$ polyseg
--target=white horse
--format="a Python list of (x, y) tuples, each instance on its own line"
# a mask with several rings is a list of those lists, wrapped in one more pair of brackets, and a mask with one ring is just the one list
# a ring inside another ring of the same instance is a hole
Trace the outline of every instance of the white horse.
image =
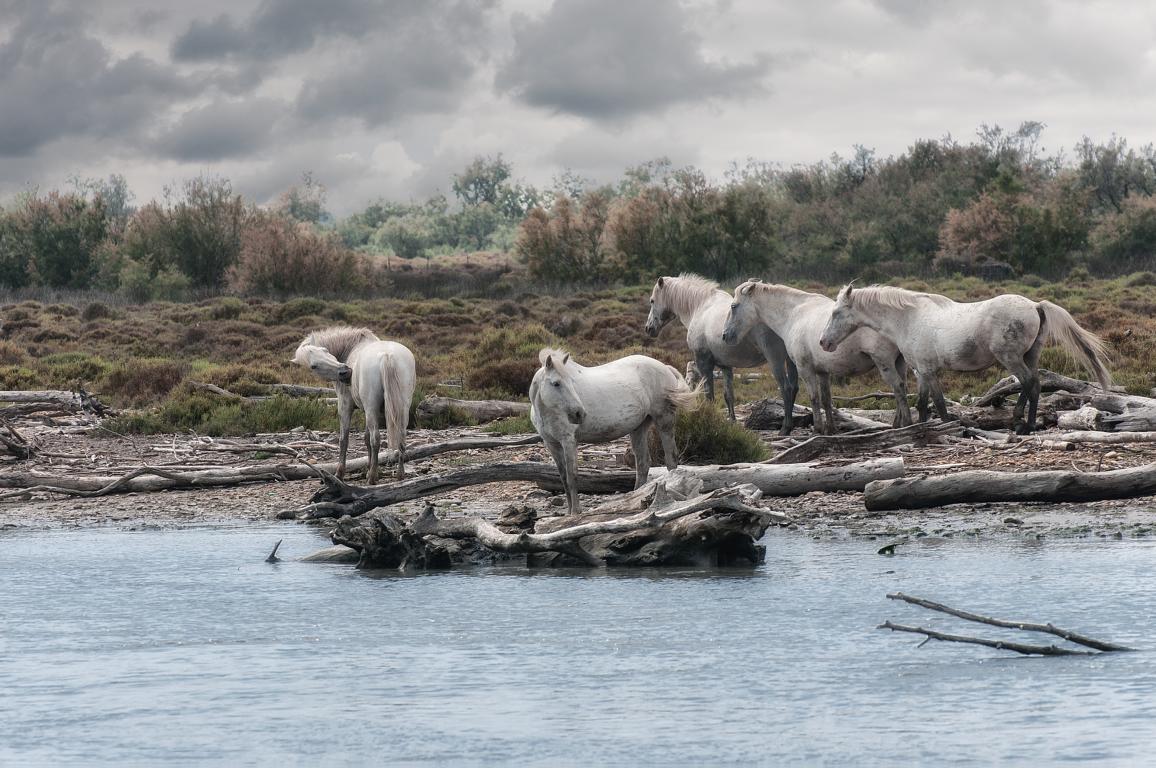
[(906, 396), (906, 362), (895, 344), (874, 331), (864, 329), (853, 335), (837, 351), (819, 347), (819, 336), (835, 304), (830, 298), (781, 285), (767, 284), (752, 278), (736, 288), (723, 333), (724, 342), (733, 343), (753, 326), (765, 325), (781, 337), (791, 358), (797, 366), (810, 391), (816, 432), (834, 434), (836, 430), (830, 388), (830, 376), (864, 373), (875, 367), (894, 394), (896, 405), (895, 427), (911, 424), (911, 415)]
[(531, 419), (558, 467), (571, 515), (579, 512), (577, 476), (577, 443), (606, 443), (629, 433), (636, 464), (636, 488), (646, 483), (650, 465), (648, 435), (651, 424), (657, 427), (668, 470), (677, 467), (674, 427), (677, 410), (692, 405), (699, 394), (690, 388), (681, 374), (672, 367), (646, 356), (632, 355), (600, 366), (584, 367), (572, 360), (567, 352), (544, 348), (539, 354), (540, 367), (530, 386)]
[[(895, 342), (916, 371), (919, 386), (918, 409), (921, 422), (929, 417), (928, 398), (930, 394), (942, 420), (949, 418), (937, 374), (938, 370), (980, 371), (998, 362), (1021, 382), (1021, 393), (1013, 412), (1014, 429), (1021, 434), (1034, 430), (1040, 390), (1038, 363), (1042, 347), (1050, 341), (1057, 343), (1085, 366), (1105, 389), (1111, 385), (1106, 349), (1101, 339), (1079, 326), (1065, 309), (1047, 301), (1036, 302), (1020, 295), (1009, 294), (978, 302), (958, 303), (944, 296), (878, 286), (854, 289), (849, 284), (840, 292), (819, 344), (832, 351), (857, 328), (866, 325)], [(1025, 403), (1029, 404), (1026, 424), (1023, 420)]]
[(782, 339), (767, 326), (758, 326), (732, 344), (723, 343), (721, 335), (732, 296), (719, 288), (717, 283), (693, 274), (685, 273), (678, 277), (659, 277), (652, 291), (649, 314), (645, 327), (648, 334), (654, 338), (676, 315), (687, 328), (687, 343), (694, 356), (694, 362), (704, 383), (704, 391), (709, 400), (714, 400), (714, 368), (719, 367), (723, 372), (724, 397), (730, 419), (735, 420), (733, 385), (733, 368), (750, 368), (769, 363), (784, 401), (784, 418), (781, 434), (789, 434), (792, 428), (793, 408), (798, 389), (798, 377), (796, 367), (787, 353)]
[(415, 358), (409, 349), (397, 342), (381, 340), (366, 328), (332, 327), (309, 334), (298, 347), (292, 362), (305, 366), (323, 379), (333, 382), (337, 393), (340, 422), (340, 451), (337, 477), (344, 477), (352, 413), (356, 406), (365, 412), (366, 429), (365, 436), (369, 459), (367, 483), (375, 485), (379, 477), (378, 456), (380, 445), (379, 426), (384, 418), (388, 447), (397, 452), (397, 480), (404, 479), (405, 436), (408, 425), (410, 403), (416, 384)]

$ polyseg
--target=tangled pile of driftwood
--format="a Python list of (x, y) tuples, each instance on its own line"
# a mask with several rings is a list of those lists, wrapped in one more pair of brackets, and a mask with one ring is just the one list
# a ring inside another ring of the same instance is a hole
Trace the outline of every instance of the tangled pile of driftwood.
[[(624, 469), (582, 470), (578, 480), (581, 493), (607, 495), (600, 504), (578, 517), (540, 517), (523, 509), (494, 524), (475, 518), (440, 518), (432, 511), (406, 516), (395, 506), (467, 486), (510, 481), (531, 482), (552, 491), (560, 487), (555, 465), (533, 461), (485, 463), (418, 475), (403, 482), (364, 488), (336, 479), (332, 440), (301, 434), (226, 440), (191, 437), (146, 447), (151, 461), (84, 472), (66, 460), (37, 462), (35, 442), (24, 439), (12, 423), (43, 412), (29, 409), (48, 406), (97, 415), (105, 411), (88, 393), (0, 393), (0, 400), (20, 410), (0, 425), (0, 445), (11, 458), (0, 474), (0, 498), (50, 493), (90, 498), (110, 494), (320, 478), (324, 486), (307, 505), (280, 511), (281, 519), (334, 521), (333, 538), (358, 550), (363, 566), (442, 567), (487, 553), (527, 555), (531, 562), (585, 564), (667, 564), (757, 562), (762, 556), (756, 543), (768, 526), (785, 522), (787, 517), (766, 508), (766, 499), (818, 491), (862, 491), (866, 510), (913, 509), (963, 502), (1020, 501), (1084, 501), (1156, 494), (1156, 465), (1090, 472), (1059, 470), (1016, 472), (973, 470), (935, 474), (907, 468), (902, 457), (862, 458), (927, 445), (1014, 445), (1030, 451), (1064, 451), (1080, 444), (1156, 443), (1156, 400), (1101, 390), (1087, 383), (1041, 370), (1045, 398), (1041, 402), (1041, 420), (1069, 431), (1017, 436), (1004, 431), (1012, 419), (1003, 402), (1019, 392), (1014, 378), (1004, 379), (974, 403), (952, 407), (957, 421), (925, 423), (890, 429), (891, 412), (844, 409), (844, 434), (803, 438), (772, 438), (776, 455), (765, 463), (653, 470), (650, 482), (634, 492), (634, 472)], [(465, 437), (411, 446), (406, 455), (412, 462), (445, 453), (531, 445), (540, 439), (532, 435), (517, 438)], [(437, 399), (424, 406), (431, 412), (452, 406), (481, 419), (523, 411), (523, 404)], [(751, 427), (776, 430), (783, 409), (772, 400), (753, 408)], [(366, 459), (349, 462), (350, 473), (365, 469)]]

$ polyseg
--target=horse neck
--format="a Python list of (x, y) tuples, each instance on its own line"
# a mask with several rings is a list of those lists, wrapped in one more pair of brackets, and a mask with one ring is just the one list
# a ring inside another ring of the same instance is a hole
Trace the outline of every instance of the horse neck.
[(764, 290), (758, 292), (755, 298), (755, 305), (759, 320), (780, 335), (799, 318), (797, 311), (801, 306), (816, 299), (817, 295), (799, 291)]
[(922, 324), (923, 307), (903, 307), (891, 306), (881, 302), (873, 302), (869, 309), (865, 310), (861, 307), (858, 313), (864, 325), (876, 331), (888, 339), (899, 340), (908, 338), (911, 334), (912, 324)]
[(720, 289), (715, 289), (700, 294), (692, 290), (683, 289), (679, 284), (675, 284), (672, 295), (677, 292), (679, 294), (677, 299), (668, 303), (668, 308), (674, 312), (682, 324), (688, 326), (703, 306), (718, 300), (720, 294), (729, 302), (730, 296)]

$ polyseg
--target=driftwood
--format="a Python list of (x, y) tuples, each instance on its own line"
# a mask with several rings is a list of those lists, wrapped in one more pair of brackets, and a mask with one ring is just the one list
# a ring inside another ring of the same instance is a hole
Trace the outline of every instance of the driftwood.
[[(868, 482), (903, 477), (905, 470), (903, 458), (895, 457), (869, 460), (841, 466), (818, 466), (811, 464), (792, 464), (778, 465), (763, 463), (745, 463), (726, 465), (697, 466), (685, 465), (675, 470), (677, 474), (697, 478), (702, 484), (703, 491), (711, 491), (733, 485), (754, 485), (766, 496), (795, 496), (814, 491), (862, 491)], [(664, 468), (650, 470), (652, 479), (668, 475)]]
[(1106, 412), (1102, 418), (1104, 426), (1108, 429), (1123, 432), (1144, 432), (1156, 430), (1156, 399), (1137, 396), (1101, 393), (1091, 399), (1090, 406)]
[(1054, 645), (1044, 646), (950, 634), (926, 628), (900, 624), (886, 621), (876, 628), (925, 635), (925, 643), (931, 639), (980, 645), (1027, 655), (1065, 656), (1070, 655), (1093, 655), (1098, 652), (1126, 652), (1136, 650), (1129, 647), (1096, 639), (1073, 631), (1060, 628), (1052, 624), (1000, 619), (950, 607), (941, 603), (899, 593), (887, 594), (888, 599), (897, 600), (974, 622), (997, 627), (1050, 634), (1094, 650), (1090, 651), (1075, 650)]
[(17, 404), (8, 408), (0, 408), (0, 414), (9, 413), (13, 415), (53, 410), (69, 413), (88, 413), (102, 416), (109, 413), (110, 409), (81, 387), (75, 391), (59, 390), (26, 390), (0, 391), (0, 403)]
[(901, 428), (885, 429), (863, 433), (839, 435), (816, 435), (801, 443), (785, 450), (767, 461), (771, 464), (790, 464), (808, 462), (826, 453), (857, 454), (910, 444), (934, 442), (944, 435), (957, 435), (963, 433), (963, 427), (956, 422), (923, 422)]
[[(311, 519), (362, 515), (375, 508), (396, 504), (463, 487), (494, 482), (528, 481), (550, 490), (562, 489), (554, 464), (531, 462), (505, 462), (471, 467), (420, 477), (390, 486), (366, 488), (350, 485), (327, 473), (324, 478), (327, 487), (315, 494), (309, 504), (277, 513), (280, 519)], [(872, 480), (901, 477), (905, 471), (902, 458), (889, 458), (836, 467), (774, 466), (763, 464), (745, 464), (701, 467), (682, 466), (669, 473), (664, 469), (654, 471), (651, 481), (632, 493), (638, 494), (650, 485), (668, 477), (681, 483), (696, 482), (705, 492), (739, 484), (756, 486), (764, 496), (793, 496), (816, 490), (828, 491), (861, 490)], [(632, 471), (602, 470), (578, 470), (579, 493), (604, 493), (627, 492), (633, 487), (635, 476)]]
[(18, 431), (6, 420), (0, 417), (0, 454), (5, 453), (18, 459), (25, 460), (33, 457), (36, 451)]
[(427, 418), (455, 410), (467, 414), (478, 423), (483, 423), (506, 417), (525, 415), (529, 413), (530, 406), (528, 402), (518, 402), (495, 400), (474, 401), (432, 396), (428, 396), (419, 403), (417, 411), (419, 417)]
[[(148, 466), (137, 467), (120, 476), (101, 476), (9, 471), (0, 472), (0, 488), (13, 488), (22, 490), (0, 495), (0, 499), (31, 492), (52, 493), (83, 497), (103, 496), (114, 493), (163, 491), (174, 489), (229, 486), (247, 483), (311, 479), (323, 473), (336, 473), (337, 463), (318, 464), (269, 464), (184, 471)], [(414, 460), (452, 451), (535, 444), (541, 439), (536, 435), (510, 439), (488, 438), (468, 438), (407, 448), (407, 460)], [(347, 470), (364, 469), (368, 464), (368, 457), (348, 461)], [(382, 458), (382, 464), (390, 463), (396, 459), (390, 454)]]
[(1103, 412), (1089, 405), (1080, 408), (1074, 411), (1068, 411), (1058, 414), (1056, 426), (1061, 429), (1068, 430), (1083, 430), (1098, 431), (1104, 428), (1104, 416)]
[[(746, 428), (756, 430), (778, 431), (782, 426), (785, 414), (785, 407), (782, 400), (766, 398), (752, 404), (750, 413), (743, 423)], [(797, 427), (809, 427), (813, 425), (813, 418), (810, 409), (795, 404), (793, 411), (793, 425)]]
[(696, 479), (685, 476), (672, 476), (647, 483), (644, 487), (580, 515), (535, 522), (532, 530), (507, 531), (490, 522), (475, 517), (439, 518), (430, 504), (418, 518), (407, 522), (399, 516), (381, 513), (339, 521), (332, 539), (361, 552), (359, 567), (417, 569), (450, 567), (456, 556), (445, 540), (464, 540), (501, 555), (527, 555), (527, 565), (644, 566), (668, 565), (689, 566), (724, 565), (762, 562), (766, 550), (755, 543), (771, 523), (786, 523), (787, 516), (761, 508), (758, 488), (743, 486), (704, 492)]
[(187, 384), (194, 389), (208, 392), (229, 399), (254, 402), (270, 400), (277, 394), (292, 397), (319, 397), (336, 402), (335, 391), (331, 388), (317, 387), (289, 384), (275, 384), (263, 385), (266, 391), (274, 393), (265, 395), (242, 395), (210, 383), (193, 380), (186, 380)]
[[(1095, 383), (1076, 379), (1041, 368), (1038, 372), (1041, 385), (1041, 392), (1065, 391), (1075, 395), (1093, 395), (1104, 391)], [(971, 404), (975, 406), (985, 406), (1000, 402), (1011, 395), (1018, 395), (1021, 390), (1021, 384), (1013, 375), (1000, 380), (985, 393)]]
[(982, 470), (967, 471), (945, 475), (902, 478), (869, 483), (865, 488), (864, 501), (867, 509), (873, 511), (928, 508), (957, 503), (1024, 501), (1076, 502), (1137, 497), (1156, 494), (1156, 463), (1132, 468), (1092, 473), (1064, 471), (1005, 472)]

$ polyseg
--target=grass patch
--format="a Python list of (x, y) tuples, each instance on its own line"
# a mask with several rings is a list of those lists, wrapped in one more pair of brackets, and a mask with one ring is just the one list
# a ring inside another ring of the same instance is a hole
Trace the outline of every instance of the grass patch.
[(318, 399), (278, 396), (265, 401), (247, 402), (224, 400), (216, 396), (194, 393), (172, 399), (156, 409), (129, 413), (108, 420), (103, 424), (108, 430), (124, 434), (147, 434), (193, 432), (211, 436), (237, 436), (273, 432), (286, 432), (298, 426), (313, 430), (334, 431), (338, 428), (336, 409)]
[(528, 413), (522, 415), (500, 419), (485, 426), (482, 430), (489, 434), (501, 436), (532, 434), (537, 432)]
[[(731, 422), (715, 403), (703, 400), (696, 407), (680, 411), (675, 425), (675, 441), (680, 463), (719, 464), (728, 464), (740, 462), (758, 462), (769, 458), (769, 450), (757, 435), (736, 422)], [(664, 455), (656, 431), (651, 429), (650, 441), (651, 463), (656, 466), (661, 464)]]

